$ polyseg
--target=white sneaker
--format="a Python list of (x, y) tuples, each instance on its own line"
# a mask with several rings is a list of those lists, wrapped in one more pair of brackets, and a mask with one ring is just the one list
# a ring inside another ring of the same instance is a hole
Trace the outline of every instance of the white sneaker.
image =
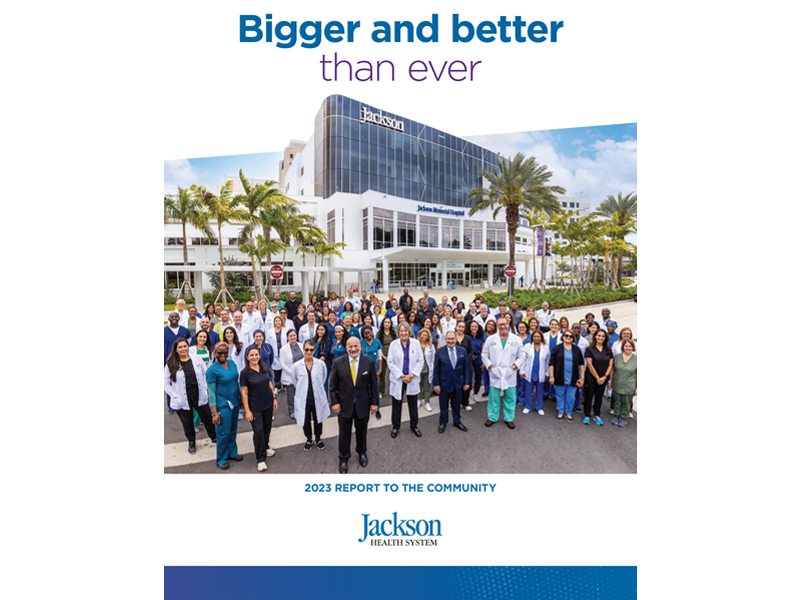
[(259, 462), (257, 466), (257, 470), (260, 472), (263, 472), (267, 470), (267, 466), (265, 462)]
[(634, 417), (633, 413), (630, 413), (628, 417), (628, 419), (633, 419)]
[(243, 420), (244, 416), (243, 418), (243, 413), (240, 411), (238, 415), (238, 420)]
[(613, 410), (614, 409), (610, 410), (609, 409), (609, 414), (613, 415), (615, 414)]
[(419, 408), (420, 407), (422, 403), (421, 400), (418, 400), (417, 403), (417, 408)]
[(468, 405), (464, 407), (463, 408), (467, 411), (472, 411), (472, 407)]
[(538, 410), (538, 414), (542, 416), (546, 415), (544, 414), (546, 413), (542, 410)]
[(530, 410), (526, 408), (522, 410), (523, 414), (529, 414), (530, 412)]
[(269, 448), (268, 450), (267, 448), (266, 455), (268, 457), (273, 457), (276, 453), (274, 449)]
[(425, 409), (429, 412), (433, 411), (431, 406), (430, 403), (426, 403), (425, 405)]

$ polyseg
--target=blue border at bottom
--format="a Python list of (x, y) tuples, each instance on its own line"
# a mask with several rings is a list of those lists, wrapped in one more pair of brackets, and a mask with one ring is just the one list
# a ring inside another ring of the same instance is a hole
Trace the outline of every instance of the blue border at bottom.
[(459, 567), (437, 566), (392, 567), (382, 566), (365, 567), (305, 566), (262, 566), (258, 567), (165, 567), (164, 600), (302, 600), (339, 599), (356, 600), (365, 599), (408, 600), (488, 599), (497, 600), (632, 600), (636, 598), (637, 580), (637, 567), (501, 567), (481, 566)]

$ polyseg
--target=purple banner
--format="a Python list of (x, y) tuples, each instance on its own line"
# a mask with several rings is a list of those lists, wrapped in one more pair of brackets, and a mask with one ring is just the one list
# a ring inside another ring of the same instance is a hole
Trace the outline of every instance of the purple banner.
[(536, 256), (541, 257), (544, 253), (544, 229), (536, 229), (536, 240), (537, 245)]

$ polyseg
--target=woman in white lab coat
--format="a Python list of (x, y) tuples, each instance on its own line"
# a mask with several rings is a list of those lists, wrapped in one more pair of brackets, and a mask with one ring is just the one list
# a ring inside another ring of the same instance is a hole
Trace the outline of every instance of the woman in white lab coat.
[(281, 384), (286, 389), (288, 409), (290, 417), (294, 419), (295, 385), (292, 374), (292, 366), (297, 362), (303, 360), (303, 354), (302, 347), (297, 341), (297, 332), (294, 330), (289, 330), (286, 335), (287, 339), (287, 343), (283, 345), (280, 352), (281, 374)]
[(288, 330), (283, 327), (283, 319), (278, 315), (273, 318), (273, 326), (266, 334), (266, 342), (273, 348), (273, 362), (272, 366), (274, 377), (273, 383), (277, 389), (280, 389), (282, 380), (282, 369), (280, 352), (284, 346), (288, 343), (287, 336)]
[[(420, 377), (424, 364), (423, 353), (419, 342), (411, 337), (411, 327), (406, 323), (399, 323), (398, 328), (398, 339), (392, 341), (389, 347), (387, 357), (387, 367), (389, 372), (390, 392), (392, 399), (392, 426), (391, 437), (396, 438), (400, 428), (403, 398), (404, 391), (408, 401), (411, 429), (417, 437), (422, 437), (418, 427), (417, 397), (420, 392)], [(404, 348), (408, 348), (408, 369), (404, 371)]]
[(524, 405), (523, 414), (528, 414), (533, 407), (540, 415), (544, 415), (543, 404), (544, 395), (543, 391), (544, 382), (548, 380), (550, 351), (548, 345), (544, 343), (544, 336), (538, 328), (532, 328), (530, 343), (523, 346), (525, 354), (525, 363), (520, 374), (527, 381), (525, 396), (522, 400)]
[(188, 342), (184, 338), (180, 338), (174, 342), (164, 369), (164, 389), (170, 400), (170, 406), (179, 417), (189, 444), (189, 453), (194, 454), (196, 450), (195, 428), (193, 424), (193, 409), (199, 414), (211, 441), (216, 443), (216, 432), (212, 419), (211, 409), (208, 405), (209, 400), (208, 389), (206, 381), (206, 366), (201, 357), (190, 355)]
[(234, 327), (226, 327), (223, 331), (222, 341), (226, 343), (229, 349), (228, 359), (236, 365), (238, 373), (242, 371), (246, 363), (246, 349), (244, 345), (239, 339), (238, 334)]
[(490, 427), (499, 419), (501, 392), (503, 397), (503, 418), (509, 428), (514, 429), (514, 417), (516, 397), (517, 370), (523, 367), (525, 359), (521, 341), (519, 337), (509, 332), (508, 324), (505, 319), (499, 319), (497, 323), (498, 333), (489, 337), (484, 344), (482, 351), (482, 361), (489, 373), (490, 387), (486, 426)]
[[(320, 452), (325, 446), (321, 439), (322, 431), (322, 422), (330, 416), (330, 409), (325, 388), (327, 377), (327, 369), (325, 363), (321, 360), (313, 358), (315, 343), (307, 340), (303, 346), (304, 358), (291, 366), (291, 376), (295, 386), (294, 418), (298, 424), (302, 424), (306, 438), (306, 442), (303, 449), (308, 452), (314, 444)], [(314, 402), (310, 404), (306, 403), (309, 396), (309, 379), (311, 383), (311, 390)]]
[(440, 337), (442, 340), (442, 345), (444, 345), (443, 341), (444, 335), (449, 331), (456, 331), (456, 319), (452, 315), (452, 311), (449, 307), (445, 307), (443, 311), (443, 315), (441, 318), (440, 323), (442, 327), (442, 331), (440, 331)]

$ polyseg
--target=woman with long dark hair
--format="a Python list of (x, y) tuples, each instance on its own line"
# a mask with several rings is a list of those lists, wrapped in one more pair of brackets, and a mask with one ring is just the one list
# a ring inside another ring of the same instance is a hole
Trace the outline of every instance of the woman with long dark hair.
[(273, 382), (275, 387), (279, 390), (281, 389), (282, 371), (282, 367), (280, 359), (280, 350), (288, 343), (287, 336), (287, 329), (283, 327), (283, 318), (279, 315), (274, 317), (273, 322), (273, 327), (266, 335), (266, 342), (272, 347), (273, 353), (273, 358), (272, 369), (274, 374), (274, 378)]
[(164, 389), (169, 398), (170, 407), (179, 417), (189, 444), (188, 449), (190, 454), (196, 453), (196, 432), (193, 422), (193, 410), (198, 413), (212, 442), (216, 443), (216, 435), (211, 412), (208, 405), (209, 401), (208, 388), (206, 384), (206, 367), (204, 362), (200, 357), (190, 355), (188, 342), (182, 338), (178, 338), (173, 344), (171, 352), (168, 356), (164, 371)]
[(583, 423), (589, 425), (592, 419), (599, 425), (604, 424), (600, 416), (604, 393), (613, 369), (613, 353), (607, 342), (608, 336), (607, 332), (601, 329), (596, 332), (592, 344), (585, 351), (585, 357), (587, 365), (586, 388), (584, 400), (584, 416)]
[(326, 378), (324, 386), (326, 395), (329, 376), (333, 360), (332, 351), (332, 342), (328, 335), (328, 329), (324, 324), (320, 323), (316, 328), (315, 334), (311, 341), (314, 343), (314, 350), (313, 357), (323, 361), (326, 367)]
[(389, 381), (386, 373), (388, 368), (387, 362), (388, 352), (391, 342), (397, 339), (397, 334), (394, 329), (391, 318), (384, 318), (379, 329), (378, 338), (382, 345), (382, 358), (383, 362), (379, 387), (382, 394), (389, 394)]
[[(479, 322), (472, 319), (468, 324), (468, 329), (473, 346), (472, 369), (471, 373), (473, 392), (473, 397), (476, 403), (478, 402), (480, 388), (483, 378), (484, 367), (481, 356), (483, 345), (486, 339), (486, 336)], [(484, 391), (488, 394), (488, 384), (484, 387)]]
[(251, 423), (253, 435), (253, 441), (258, 472), (267, 471), (266, 458), (275, 455), (275, 451), (269, 447), (269, 440), (274, 412), (277, 408), (277, 401), (269, 367), (263, 360), (259, 349), (254, 345), (247, 350), (246, 358), (247, 362), (244, 369), (239, 376), (239, 381), (246, 419)]
[(549, 347), (544, 341), (544, 334), (537, 328), (533, 328), (530, 338), (530, 343), (523, 347), (526, 354), (526, 362), (522, 369), (526, 382), (523, 414), (529, 414), (532, 408), (536, 410), (539, 415), (544, 415), (543, 405), (544, 395), (544, 383), (547, 379), (549, 371), (550, 353)]
[[(474, 362), (475, 350), (473, 345), (471, 336), (466, 333), (466, 324), (462, 321), (458, 321), (455, 326), (456, 340), (456, 344), (464, 348), (467, 354), (468, 365), (472, 366)], [(471, 411), (469, 390), (461, 390), (461, 406), (467, 411)], [(468, 385), (470, 382), (466, 380), (465, 385)]]

